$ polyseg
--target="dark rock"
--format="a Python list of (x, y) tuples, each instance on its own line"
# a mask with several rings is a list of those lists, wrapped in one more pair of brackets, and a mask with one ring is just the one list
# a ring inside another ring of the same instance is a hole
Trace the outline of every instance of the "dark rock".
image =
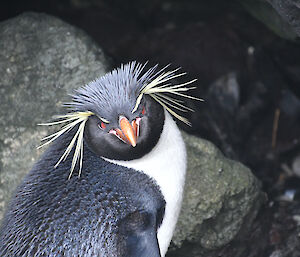
[(224, 22), (220, 22), (216, 21), (206, 26), (202, 24), (190, 24), (183, 27), (178, 27), (167, 29), (159, 28), (143, 34), (139, 39), (132, 38), (132, 42), (119, 49), (118, 53), (124, 59), (135, 58), (142, 61), (149, 60), (154, 63), (158, 63), (165, 65), (170, 63), (175, 67), (182, 67), (187, 71), (190, 78), (197, 78), (198, 93), (203, 92), (207, 86), (213, 82), (217, 78), (234, 71), (238, 72), (244, 64), (244, 59), (247, 54), (247, 48), (241, 42), (237, 34)]
[(300, 2), (297, 0), (267, 0), (265, 1), (269, 2), (285, 21), (289, 23), (295, 32), (300, 38)]
[(292, 0), (239, 0), (244, 7), (256, 18), (264, 23), (267, 27), (273, 31), (278, 35), (284, 38), (291, 39), (295, 39), (300, 36), (300, 5), (298, 1)]

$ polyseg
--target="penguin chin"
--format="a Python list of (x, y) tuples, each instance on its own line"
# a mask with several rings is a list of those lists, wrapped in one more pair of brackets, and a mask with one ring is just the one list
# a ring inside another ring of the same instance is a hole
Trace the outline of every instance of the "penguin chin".
[(154, 148), (158, 141), (162, 132), (163, 127), (165, 118), (164, 112), (162, 107), (156, 103), (152, 102), (150, 107), (147, 112), (150, 114), (141, 117), (139, 130), (139, 134), (135, 148), (129, 144), (122, 141), (116, 136), (103, 130), (99, 129), (98, 123), (97, 119), (92, 117), (87, 121), (85, 129), (84, 138), (84, 142), (89, 148), (93, 152), (98, 156), (110, 159), (117, 160), (131, 160), (140, 158), (151, 151)]

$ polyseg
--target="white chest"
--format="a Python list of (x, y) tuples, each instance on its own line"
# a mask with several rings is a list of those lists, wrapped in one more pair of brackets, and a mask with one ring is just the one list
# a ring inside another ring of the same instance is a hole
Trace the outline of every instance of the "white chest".
[(165, 199), (166, 203), (165, 215), (162, 224), (158, 231), (158, 240), (162, 257), (165, 256), (175, 228), (181, 205), (185, 178), (186, 166), (186, 152), (184, 143), (178, 127), (169, 114), (165, 110), (165, 122), (161, 136), (157, 144), (151, 152), (139, 159), (130, 161), (106, 160), (116, 164), (140, 171), (146, 174), (155, 180), (159, 187)]

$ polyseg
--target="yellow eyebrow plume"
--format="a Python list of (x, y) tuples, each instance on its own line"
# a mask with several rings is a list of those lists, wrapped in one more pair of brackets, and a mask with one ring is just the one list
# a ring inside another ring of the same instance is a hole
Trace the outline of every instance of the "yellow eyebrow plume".
[(55, 140), (60, 136), (68, 132), (77, 125), (79, 124), (78, 129), (72, 139), (67, 148), (54, 167), (56, 168), (61, 162), (65, 161), (67, 157), (70, 153), (74, 146), (76, 144), (71, 166), (70, 170), (69, 179), (71, 178), (77, 162), (79, 161), (79, 171), (78, 176), (82, 175), (81, 174), (83, 157), (83, 136), (84, 132), (85, 124), (89, 117), (90, 116), (95, 114), (87, 110), (87, 112), (77, 112), (69, 113), (65, 115), (56, 116), (55, 118), (60, 120), (52, 122), (39, 124), (37, 125), (48, 126), (63, 124), (66, 124), (60, 130), (42, 139), (42, 141), (49, 140), (45, 143), (38, 147), (38, 149), (51, 143)]
[(133, 114), (138, 108), (141, 102), (143, 95), (149, 95), (169, 112), (173, 116), (183, 122), (190, 126), (192, 125), (187, 119), (177, 113), (174, 109), (184, 112), (189, 111), (193, 111), (192, 109), (184, 105), (182, 101), (175, 98), (171, 97), (172, 94), (181, 97), (199, 101), (203, 101), (204, 100), (184, 93), (197, 87), (188, 87), (186, 86), (196, 81), (197, 79), (192, 80), (181, 84), (175, 85), (170, 84), (172, 83), (166, 83), (173, 79), (186, 75), (186, 73), (182, 73), (176, 74), (179, 68), (171, 71), (162, 72), (166, 67), (157, 73), (160, 74), (149, 83), (144, 85), (141, 90), (137, 98), (135, 106), (132, 111)]

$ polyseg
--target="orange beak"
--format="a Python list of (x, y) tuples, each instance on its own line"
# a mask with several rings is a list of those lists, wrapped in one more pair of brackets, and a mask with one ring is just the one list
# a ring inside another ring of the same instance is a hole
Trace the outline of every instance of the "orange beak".
[[(127, 118), (123, 116), (120, 116), (119, 121), (119, 123), (121, 130), (117, 131), (117, 133), (122, 139), (122, 137), (135, 148), (137, 141), (137, 135), (136, 131), (135, 124), (131, 125)], [(124, 135), (121, 135), (122, 134)]]

